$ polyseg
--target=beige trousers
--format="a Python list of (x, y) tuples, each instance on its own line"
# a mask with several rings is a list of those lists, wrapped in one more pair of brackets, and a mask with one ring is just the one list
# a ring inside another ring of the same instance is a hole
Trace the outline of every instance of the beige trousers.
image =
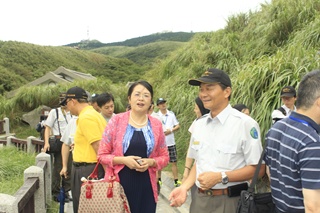
[(205, 194), (201, 193), (199, 193), (197, 189), (193, 192), (192, 201), (190, 205), (190, 213), (232, 213), (236, 212), (237, 205), (240, 198), (240, 196), (234, 197), (228, 197), (227, 195), (213, 196), (209, 196)]

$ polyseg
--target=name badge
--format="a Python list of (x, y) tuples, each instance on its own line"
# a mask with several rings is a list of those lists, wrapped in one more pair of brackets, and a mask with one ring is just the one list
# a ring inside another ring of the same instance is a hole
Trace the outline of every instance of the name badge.
[(198, 141), (193, 141), (193, 145), (199, 145), (201, 143)]

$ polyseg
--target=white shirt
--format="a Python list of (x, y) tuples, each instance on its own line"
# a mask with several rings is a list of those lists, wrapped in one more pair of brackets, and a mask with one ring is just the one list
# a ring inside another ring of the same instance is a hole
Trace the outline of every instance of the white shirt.
[[(262, 152), (260, 129), (258, 123), (249, 116), (242, 113), (228, 105), (227, 107), (214, 118), (212, 118), (210, 113), (203, 116), (195, 122), (193, 132), (191, 138), (191, 151), (195, 155), (197, 171), (196, 170), (197, 179), (200, 173), (210, 171), (217, 172), (230, 171), (242, 168), (248, 165), (257, 165)], [(229, 186), (238, 184), (241, 182), (230, 182), (226, 186), (221, 183), (217, 184), (212, 188), (218, 189), (221, 188), (225, 188)], [(199, 181), (196, 181), (196, 185), (200, 187)]]
[(296, 111), (296, 106), (294, 106), (294, 110), (292, 110), (285, 105), (280, 106), (286, 111), (286, 115), (284, 115), (281, 111), (277, 109), (273, 110), (272, 114), (271, 115), (273, 124), (276, 121), (273, 119), (282, 119), (286, 117), (289, 117), (292, 111)]
[(108, 123), (110, 119), (116, 115), (114, 112), (110, 118), (105, 117), (100, 111), (100, 113), (102, 116), (106, 121)]
[(159, 120), (162, 124), (163, 132), (164, 130), (165, 132), (165, 127), (163, 123), (162, 123), (162, 119), (159, 115), (159, 114), (153, 111), (150, 115), (151, 116)]
[[(162, 130), (165, 131), (168, 129), (172, 130), (173, 127), (179, 124), (178, 120), (176, 118), (175, 114), (171, 111), (167, 110), (167, 113), (165, 115), (161, 113), (161, 111), (158, 112), (158, 114), (161, 118), (163, 125), (164, 129)], [(172, 146), (175, 145), (175, 141), (174, 134), (173, 132), (170, 134), (165, 136), (166, 145), (168, 146)]]
[[(189, 148), (187, 153), (187, 157), (190, 158), (195, 159), (195, 157), (196, 157), (194, 152), (191, 151), (191, 147), (192, 143), (191, 145), (191, 139), (189, 143)], [(190, 126), (188, 130), (191, 134), (192, 135), (195, 123), (197, 119), (195, 119)]]
[(63, 134), (62, 135), (61, 141), (67, 145), (70, 145), (74, 143), (74, 137), (76, 130), (77, 124), (76, 122), (78, 118), (78, 116), (73, 116), (72, 119), (71, 119), (66, 127), (66, 128)]
[[(59, 127), (60, 125), (60, 129), (61, 135), (63, 134), (68, 123), (71, 119), (72, 116), (71, 116), (70, 112), (66, 112), (65, 110), (65, 116), (62, 112), (62, 111), (61, 107), (58, 108), (58, 118), (59, 116), (58, 120), (56, 114), (56, 109), (51, 109), (47, 118), (45, 122), (45, 125), (51, 128), (53, 136), (54, 135), (59, 135)], [(58, 123), (59, 121), (59, 126), (58, 127)], [(59, 120), (58, 121), (58, 122), (55, 121)]]

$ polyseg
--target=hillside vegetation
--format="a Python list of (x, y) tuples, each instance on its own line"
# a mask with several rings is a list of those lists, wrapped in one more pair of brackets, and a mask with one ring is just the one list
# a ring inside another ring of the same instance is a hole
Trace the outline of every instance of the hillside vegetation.
[(81, 49), (88, 49), (86, 50), (94, 49), (102, 47), (111, 46), (120, 46), (135, 47), (143, 45), (157, 42), (162, 41), (171, 41), (184, 42), (188, 42), (193, 37), (195, 33), (189, 32), (191, 33), (183, 32), (165, 32), (161, 33), (157, 33), (140, 37), (128, 39), (124, 41), (120, 42), (107, 43), (107, 44), (99, 42), (100, 41), (94, 40), (84, 40), (80, 42), (69, 44), (65, 46), (76, 47), (77, 47)]
[(47, 72), (56, 70), (59, 66), (63, 66), (69, 69), (77, 71), (91, 74), (96, 77), (105, 76), (113, 82), (120, 82), (125, 83), (128, 81), (137, 80), (140, 74), (144, 72), (142, 68), (133, 62), (127, 59), (120, 59), (88, 51), (80, 50), (68, 47), (56, 47), (42, 46), (19, 42), (4, 42), (0, 41), (0, 94), (2, 94), (6, 91), (10, 91), (18, 88), (25, 84), (43, 76)]
[[(117, 43), (122, 46), (112, 47), (124, 50), (115, 54), (101, 50), (89, 51), (81, 49), (75, 48), (71, 44), (67, 47), (60, 47), (42, 46), (21, 42), (10, 41), (6, 42), (0, 41), (0, 94), (16, 89), (29, 82), (41, 77), (48, 72), (56, 70), (59, 66), (63, 66), (69, 69), (94, 75), (96, 77), (105, 77), (115, 83), (124, 83), (137, 80), (144, 74), (154, 61), (167, 56), (173, 51), (181, 46), (186, 39), (192, 37), (193, 33), (183, 33), (164, 33), (160, 35), (155, 35), (145, 36), (146, 42), (141, 38), (129, 39), (131, 40)], [(92, 41), (84, 41), (80, 44), (87, 45), (85, 49), (93, 49), (101, 46), (106, 46), (109, 44), (103, 44), (94, 40)], [(130, 47), (130, 51), (123, 49), (126, 44), (130, 45), (133, 43), (141, 43), (146, 45), (142, 46)], [(153, 44), (149, 44), (152, 40), (157, 42)]]
[[(279, 90), (286, 85), (297, 87), (302, 76), (309, 71), (319, 68), (320, 62), (319, 58), (320, 34), (320, 0), (274, 0), (269, 4), (263, 4), (260, 11), (236, 14), (228, 18), (226, 28), (215, 32), (201, 33), (195, 34), (191, 40), (169, 54), (166, 58), (153, 62), (151, 69), (145, 72), (141, 71), (140, 77), (149, 81), (154, 85), (155, 98), (162, 97), (167, 99), (169, 108), (175, 112), (182, 128), (176, 134), (178, 150), (180, 154), (179, 159), (184, 158), (189, 139), (188, 129), (195, 116), (193, 112), (194, 100), (198, 92), (198, 88), (187, 84), (188, 79), (199, 77), (208, 68), (213, 67), (222, 69), (229, 73), (232, 79), (233, 89), (231, 104), (244, 103), (252, 109), (252, 115), (260, 125), (262, 132), (262, 138), (271, 124), (271, 111), (280, 105)], [(11, 100), (0, 100), (0, 115), (5, 115), (16, 120), (18, 119), (17, 113), (34, 107), (57, 96), (59, 91), (63, 91), (71, 85), (62, 85), (57, 92), (43, 87), (36, 89), (23, 89), (18, 96)], [(78, 84), (89, 91), (99, 91), (110, 90), (118, 99), (118, 104), (125, 106), (127, 100), (125, 96), (126, 89), (123, 83), (116, 84), (99, 77), (97, 83), (80, 82), (72, 85)], [(79, 62), (71, 65), (78, 66), (78, 63), (85, 67), (91, 67), (109, 65), (103, 59), (107, 56), (82, 50), (80, 54), (94, 56), (103, 61), (99, 63), (90, 65), (93, 61), (87, 59)], [(32, 58), (27, 55), (18, 59), (23, 64), (16, 63), (17, 70), (24, 70), (24, 65), (34, 63)], [(77, 54), (71, 48), (59, 47), (62, 51), (68, 51), (68, 54)], [(130, 68), (121, 65), (124, 71), (120, 74), (125, 78)], [(118, 70), (109, 69), (111, 75), (118, 76)], [(37, 47), (38, 49), (46, 48), (48, 52), (55, 51), (49, 47)], [(52, 66), (51, 63), (44, 63), (40, 66)], [(58, 64), (70, 68), (74, 68), (64, 64)], [(28, 65), (30, 71), (33, 65)], [(86, 70), (79, 67), (79, 71)], [(121, 106), (119, 110), (125, 110)], [(32, 53), (33, 49), (27, 51)], [(117, 50), (111, 53), (116, 54)], [(4, 67), (0, 60), (0, 65)]]
[(156, 88), (158, 95), (167, 99), (171, 109), (176, 113), (183, 128), (178, 131), (183, 134), (178, 134), (179, 148), (185, 150), (186, 144), (189, 139), (185, 134), (192, 120), (194, 99), (198, 92), (198, 88), (187, 84), (188, 79), (201, 76), (207, 68), (212, 67), (222, 69), (230, 74), (233, 86), (231, 104), (244, 103), (252, 109), (252, 116), (259, 122), (262, 132), (262, 138), (271, 125), (271, 111), (281, 105), (280, 90), (285, 84), (297, 87), (302, 75), (314, 69), (318, 69), (320, 64), (319, 56), (320, 36), (320, 0), (273, 0), (271, 4), (263, 4), (261, 11), (237, 14), (229, 17), (225, 28), (216, 32), (196, 34), (191, 41), (183, 48), (177, 51), (170, 57), (161, 62), (152, 70), (146, 73), (146, 79), (150, 79), (152, 83)]
[(139, 46), (135, 47), (123, 46), (111, 46), (103, 47), (91, 50), (91, 51), (107, 55), (118, 58), (126, 58), (142, 66), (145, 66), (146, 69), (150, 68), (155, 61), (161, 60), (167, 57), (174, 51), (184, 46), (187, 42), (165, 41), (157, 41), (157, 42), (146, 44)]

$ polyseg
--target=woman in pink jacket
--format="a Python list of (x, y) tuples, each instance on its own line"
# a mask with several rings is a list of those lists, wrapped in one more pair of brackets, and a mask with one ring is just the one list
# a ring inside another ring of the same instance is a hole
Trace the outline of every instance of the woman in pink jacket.
[(100, 145), (98, 153), (98, 158), (105, 167), (106, 171), (106, 179), (113, 170), (125, 191), (130, 207), (131, 213), (151, 213), (156, 211), (156, 203), (158, 199), (156, 179), (156, 171), (162, 169), (168, 164), (169, 158), (166, 144), (161, 122), (157, 119), (146, 114), (147, 113), (153, 98), (153, 90), (151, 85), (145, 81), (139, 81), (132, 84), (128, 91), (128, 99), (131, 106), (131, 110), (123, 113), (118, 114), (111, 118), (104, 132)]

